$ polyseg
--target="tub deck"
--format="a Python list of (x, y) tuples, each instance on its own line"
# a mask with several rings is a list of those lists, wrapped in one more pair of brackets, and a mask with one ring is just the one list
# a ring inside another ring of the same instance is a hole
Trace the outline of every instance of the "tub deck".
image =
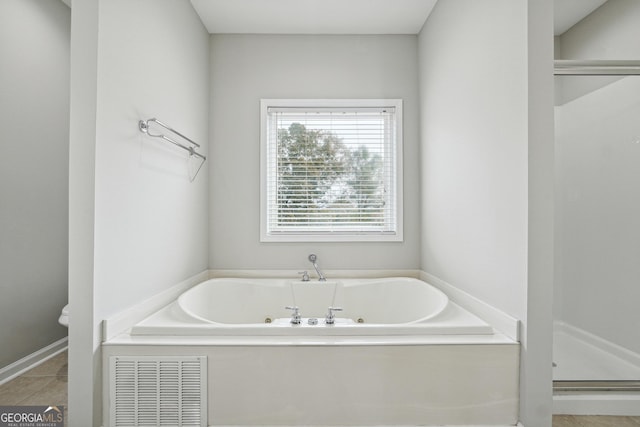
[(219, 324), (203, 322), (184, 315), (177, 305), (173, 303), (137, 324), (130, 330), (130, 335), (135, 336), (281, 336), (289, 337), (300, 336), (306, 337), (321, 336), (413, 336), (436, 335), (494, 335), (496, 331), (492, 327), (481, 319), (450, 302), (448, 306), (438, 315), (422, 323), (400, 324), (359, 324), (351, 322), (338, 322), (332, 326), (324, 325), (322, 318), (317, 325), (310, 325), (305, 322), (299, 325), (291, 325), (286, 319), (275, 319), (272, 323), (254, 324)]

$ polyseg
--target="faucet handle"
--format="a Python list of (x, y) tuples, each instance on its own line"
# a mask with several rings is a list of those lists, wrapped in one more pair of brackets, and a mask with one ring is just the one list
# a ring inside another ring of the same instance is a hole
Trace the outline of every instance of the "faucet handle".
[(296, 325), (301, 323), (301, 316), (299, 312), (299, 307), (295, 306), (286, 306), (285, 309), (292, 310), (292, 315), (290, 323)]
[(310, 281), (310, 278), (307, 271), (305, 270), (306, 271), (299, 272), (297, 273), (302, 275), (302, 277), (301, 281), (306, 282)]
[(344, 310), (340, 307), (328, 307), (328, 312), (325, 318), (325, 324), (329, 325), (333, 325), (335, 322), (335, 317), (334, 312), (340, 311)]

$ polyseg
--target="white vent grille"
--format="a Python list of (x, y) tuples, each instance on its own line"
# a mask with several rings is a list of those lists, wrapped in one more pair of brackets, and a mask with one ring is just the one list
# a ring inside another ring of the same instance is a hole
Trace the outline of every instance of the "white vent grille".
[(199, 357), (111, 356), (110, 361), (110, 426), (115, 427), (169, 426), (176, 427), (196, 426), (206, 427), (206, 357)]

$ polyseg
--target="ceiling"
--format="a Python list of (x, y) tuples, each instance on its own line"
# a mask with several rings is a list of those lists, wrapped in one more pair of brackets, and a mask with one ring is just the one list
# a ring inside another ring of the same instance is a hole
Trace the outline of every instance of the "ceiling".
[[(418, 34), (438, 0), (190, 0), (193, 6), (210, 33), (295, 34)], [(554, 35), (561, 35), (608, 0), (554, 0)], [(71, 6), (71, 0), (62, 0), (66, 5)]]
[(190, 0), (209, 33), (295, 34), (418, 34), (434, 6), (437, 0)]

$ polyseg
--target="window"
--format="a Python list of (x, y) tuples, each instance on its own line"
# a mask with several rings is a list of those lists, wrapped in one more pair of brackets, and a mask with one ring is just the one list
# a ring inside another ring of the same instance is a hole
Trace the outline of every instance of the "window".
[(269, 100), (261, 100), (261, 241), (402, 241), (402, 167), (402, 100)]

